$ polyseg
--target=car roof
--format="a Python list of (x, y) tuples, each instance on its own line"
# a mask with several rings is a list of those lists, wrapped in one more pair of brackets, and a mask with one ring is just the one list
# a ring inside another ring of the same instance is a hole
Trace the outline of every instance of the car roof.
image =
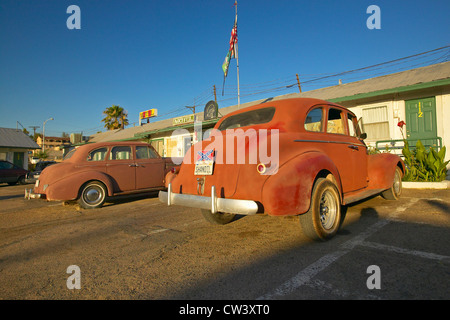
[(69, 159), (65, 161), (77, 161), (82, 158), (84, 157), (84, 155), (91, 151), (91, 150), (103, 147), (118, 146), (151, 146), (148, 143), (140, 141), (111, 141), (107, 142), (102, 142), (90, 143), (79, 146), (75, 149), (77, 149), (76, 153)]
[(223, 121), (225, 119), (231, 116), (250, 111), (270, 107), (275, 107), (277, 110), (272, 121), (270, 122), (275, 122), (279, 126), (289, 129), (290, 126), (297, 127), (298, 120), (305, 118), (308, 110), (313, 107), (318, 105), (327, 106), (331, 106), (345, 110), (346, 110), (353, 114), (351, 111), (344, 107), (325, 100), (310, 98), (290, 98), (284, 99), (270, 101), (261, 103), (234, 111), (221, 118), (216, 125), (217, 129)]

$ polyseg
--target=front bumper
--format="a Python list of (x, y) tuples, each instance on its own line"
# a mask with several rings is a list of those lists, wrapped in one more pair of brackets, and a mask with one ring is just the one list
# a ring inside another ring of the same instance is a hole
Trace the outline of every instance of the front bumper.
[(252, 215), (257, 213), (258, 209), (258, 205), (255, 201), (247, 200), (217, 198), (215, 190), (215, 186), (211, 186), (211, 197), (201, 196), (186, 194), (173, 193), (172, 190), (171, 184), (169, 183), (167, 192), (163, 191), (159, 191), (159, 200), (169, 206), (172, 205), (178, 205), (209, 210), (213, 213), (221, 212), (224, 213), (230, 213), (244, 215)]

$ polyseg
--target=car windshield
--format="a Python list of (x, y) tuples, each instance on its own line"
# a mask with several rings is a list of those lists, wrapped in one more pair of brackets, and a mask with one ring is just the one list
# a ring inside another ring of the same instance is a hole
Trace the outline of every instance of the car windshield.
[(227, 129), (231, 129), (260, 124), (267, 123), (271, 121), (274, 115), (275, 111), (275, 107), (269, 107), (267, 108), (263, 108), (242, 113), (231, 116), (227, 118), (222, 122), (218, 128), (218, 130), (222, 131)]

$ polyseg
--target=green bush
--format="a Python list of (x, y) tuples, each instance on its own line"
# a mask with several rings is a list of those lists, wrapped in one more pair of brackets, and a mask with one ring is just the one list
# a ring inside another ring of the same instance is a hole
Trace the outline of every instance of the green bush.
[(406, 172), (403, 179), (405, 181), (433, 182), (437, 182), (445, 180), (447, 171), (446, 167), (449, 161), (444, 162), (446, 150), (445, 145), (438, 153), (431, 147), (427, 151), (419, 139), (416, 145), (416, 148), (411, 152), (409, 145), (407, 140), (404, 140), (404, 146), (402, 152), (404, 156), (404, 160), (406, 167)]

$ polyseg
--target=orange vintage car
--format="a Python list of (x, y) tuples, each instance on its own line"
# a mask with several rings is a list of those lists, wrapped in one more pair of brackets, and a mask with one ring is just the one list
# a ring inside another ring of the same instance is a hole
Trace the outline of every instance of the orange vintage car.
[(161, 158), (151, 145), (143, 142), (133, 142), (115, 142), (95, 143), (83, 145), (69, 152), (61, 163), (55, 164), (43, 170), (35, 185), (34, 192), (25, 192), (25, 197), (32, 198), (42, 198), (50, 201), (55, 200), (65, 201), (77, 199), (81, 207), (88, 209), (101, 207), (107, 196), (114, 196), (123, 194), (134, 193), (165, 189), (165, 175), (176, 166), (170, 158)]
[(250, 215), (262, 213), (275, 216), (298, 215), (303, 232), (312, 239), (327, 240), (335, 235), (343, 219), (342, 206), (379, 194), (388, 199), (398, 199), (402, 190), (402, 178), (405, 171), (404, 163), (397, 155), (386, 153), (369, 155), (364, 140), (366, 134), (361, 132), (356, 115), (344, 107), (323, 100), (303, 98), (266, 102), (236, 111), (225, 116), (215, 125), (210, 137), (193, 145), (187, 153), (179, 170), (167, 173), (166, 180), (168, 191), (159, 191), (159, 200), (167, 204), (201, 208), (205, 218), (210, 222), (222, 224), (231, 222), (236, 215)]

